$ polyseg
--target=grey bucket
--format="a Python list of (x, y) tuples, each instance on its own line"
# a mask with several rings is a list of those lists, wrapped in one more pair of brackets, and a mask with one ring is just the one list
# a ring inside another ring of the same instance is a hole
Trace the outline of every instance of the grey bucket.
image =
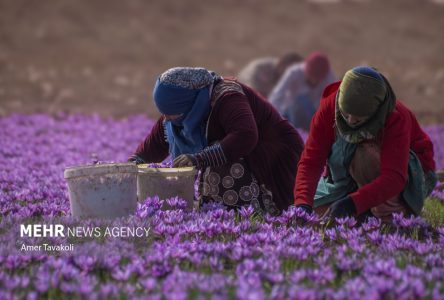
[(114, 164), (104, 164), (94, 165), (76, 166), (65, 168), (64, 175), (68, 185), (71, 214), (74, 217), (91, 218), (115, 218), (129, 215), (135, 212), (137, 205), (137, 165), (130, 163), (118, 163)]
[[(187, 203), (187, 208), (190, 209), (194, 208), (194, 201), (195, 189), (194, 187), (197, 171), (194, 167), (172, 168), (150, 168), (147, 164), (138, 165), (137, 192), (139, 201), (143, 201), (148, 197), (159, 196), (160, 199), (164, 200), (178, 196), (180, 198), (184, 199)], [(167, 209), (168, 207), (165, 202), (163, 208)]]

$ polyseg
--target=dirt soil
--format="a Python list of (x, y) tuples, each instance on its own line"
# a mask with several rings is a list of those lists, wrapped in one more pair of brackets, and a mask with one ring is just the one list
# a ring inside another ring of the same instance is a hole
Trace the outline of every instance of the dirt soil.
[(214, 1), (192, 0), (125, 0), (0, 0), (0, 117), (14, 112), (27, 113), (54, 113), (61, 111), (92, 113), (121, 117), (137, 113), (144, 113), (152, 117), (157, 115), (151, 100), (151, 91), (157, 75), (173, 66), (204, 66), (225, 75), (234, 75), (250, 60), (257, 57), (277, 55), (294, 50), (305, 56), (313, 50), (322, 50), (328, 54), (338, 78), (355, 65), (368, 64), (378, 68), (387, 75), (400, 99), (416, 112), (421, 123), (444, 123), (444, 5), (443, 0), (316, 0), (226, 0)]

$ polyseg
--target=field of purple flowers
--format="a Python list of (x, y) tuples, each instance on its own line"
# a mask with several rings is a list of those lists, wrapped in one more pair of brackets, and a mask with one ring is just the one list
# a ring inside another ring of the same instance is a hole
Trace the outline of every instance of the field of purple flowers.
[[(396, 215), (393, 226), (385, 226), (374, 218), (358, 227), (354, 219), (340, 220), (334, 227), (324, 228), (315, 216), (307, 216), (293, 208), (276, 217), (255, 215), (251, 208), (244, 208), (238, 214), (216, 205), (208, 205), (200, 211), (190, 212), (182, 210), (184, 203), (181, 199), (168, 199), (174, 210), (160, 211), (161, 201), (156, 198), (149, 198), (139, 205), (134, 215), (116, 220), (77, 220), (70, 217), (67, 189), (62, 173), (66, 166), (90, 163), (95, 160), (123, 162), (152, 127), (153, 121), (140, 116), (119, 120), (89, 116), (60, 114), (53, 117), (46, 115), (14, 115), (0, 119), (0, 299), (64, 299), (68, 298), (111, 299), (288, 299), (415, 299), (419, 298), (444, 299), (444, 194), (437, 188), (427, 203), (424, 218), (405, 218)], [(61, 224), (68, 226), (101, 227), (150, 227), (150, 234), (143, 238), (119, 237), (73, 239), (68, 237), (46, 238), (20, 238), (20, 223)], [(444, 166), (444, 126), (432, 126), (425, 128), (435, 143), (435, 158), (439, 169)], [(74, 243), (74, 251), (20, 251), (20, 244), (41, 244), (45, 242), (52, 245)], [(304, 227), (297, 224), (296, 216), (308, 219)]]

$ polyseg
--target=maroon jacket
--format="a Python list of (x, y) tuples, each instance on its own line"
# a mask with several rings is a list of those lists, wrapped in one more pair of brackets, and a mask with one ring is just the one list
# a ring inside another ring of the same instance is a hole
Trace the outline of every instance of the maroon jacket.
[[(249, 87), (240, 83), (245, 94), (233, 91), (226, 91), (214, 104), (208, 123), (208, 144), (219, 142), (228, 161), (232, 162), (244, 157), (251, 170), (258, 180), (260, 184), (264, 184), (273, 194), (273, 199), (279, 209), (283, 210), (293, 203), (293, 198), (292, 194), (298, 162), (304, 146), (303, 141), (297, 131), (287, 120), (283, 119), (275, 109), (259, 94)], [(150, 133), (137, 149), (135, 154), (148, 162), (162, 162), (168, 155), (169, 146), (165, 139), (163, 125), (163, 116), (157, 122)]]

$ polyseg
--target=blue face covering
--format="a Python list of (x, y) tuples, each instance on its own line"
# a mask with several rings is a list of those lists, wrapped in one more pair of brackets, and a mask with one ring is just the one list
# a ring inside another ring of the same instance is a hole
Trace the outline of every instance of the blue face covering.
[(185, 114), (183, 114), (183, 115), (177, 118), (178, 119), (170, 120), (169, 122), (174, 125), (178, 127), (183, 127), (183, 122), (185, 118)]
[(175, 115), (184, 114), (176, 120), (165, 121), (165, 126), (167, 137), (170, 147), (170, 153), (173, 159), (182, 154), (194, 154), (204, 149), (208, 143), (205, 134), (205, 121), (210, 111), (210, 88), (211, 84), (199, 89), (191, 89), (173, 85), (169, 83), (163, 83), (159, 77), (153, 91), (153, 96), (156, 106), (162, 114), (171, 115)]

